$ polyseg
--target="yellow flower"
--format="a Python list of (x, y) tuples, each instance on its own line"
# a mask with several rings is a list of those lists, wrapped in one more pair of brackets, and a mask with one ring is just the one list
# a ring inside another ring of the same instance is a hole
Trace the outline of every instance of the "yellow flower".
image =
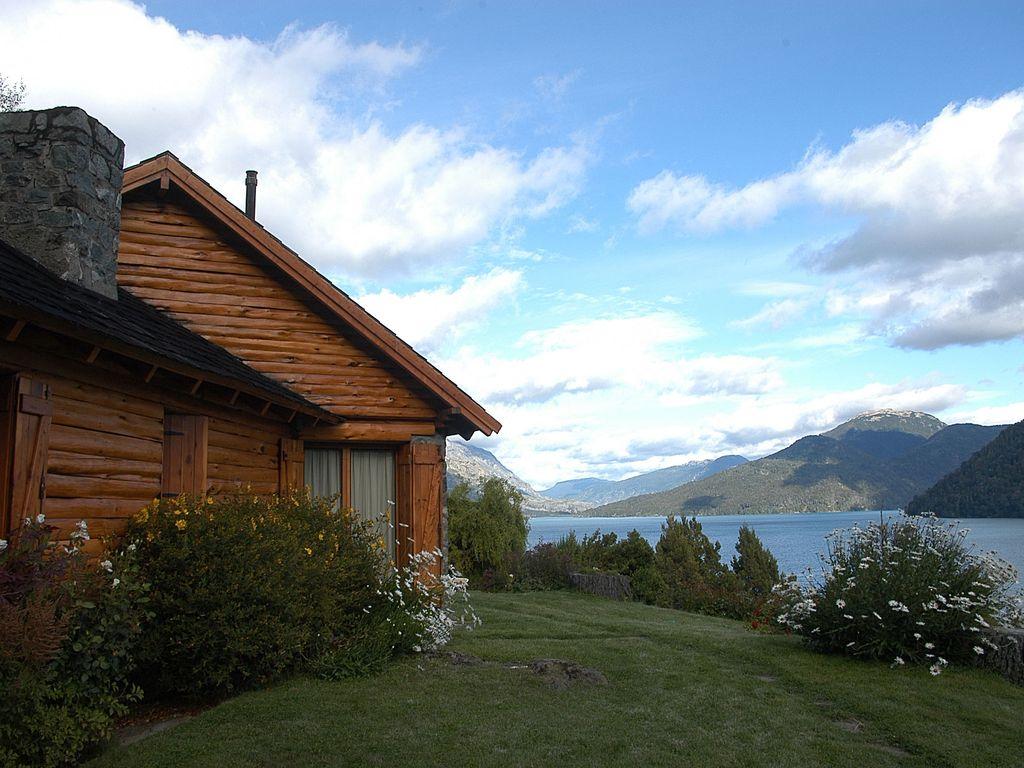
[(318, 535), (318, 539), (321, 541), (325, 540), (324, 539), (324, 533), (322, 532), (321, 531)]
[(177, 529), (179, 530), (183, 530), (186, 528), (187, 524), (185, 520), (180, 519), (178, 520), (177, 520), (175, 524)]
[(307, 547), (305, 549), (307, 556), (312, 556), (313, 552), (313, 550), (311, 548)]

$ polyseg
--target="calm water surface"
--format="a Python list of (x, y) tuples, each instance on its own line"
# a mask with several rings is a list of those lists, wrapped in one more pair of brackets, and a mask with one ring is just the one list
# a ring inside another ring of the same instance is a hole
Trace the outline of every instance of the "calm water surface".
[[(707, 536), (720, 542), (724, 562), (731, 560), (740, 526), (746, 524), (754, 528), (761, 540), (775, 555), (783, 571), (798, 572), (818, 564), (817, 554), (824, 550), (824, 536), (838, 528), (846, 528), (858, 523), (862, 525), (879, 519), (880, 512), (845, 512), (790, 514), (697, 516)], [(659, 540), (663, 519), (659, 517), (538, 517), (530, 519), (529, 545), (556, 541), (574, 529), (579, 537), (599, 530), (624, 536), (634, 528), (653, 544)], [(1024, 574), (1024, 519), (970, 519), (959, 521), (961, 526), (970, 530), (968, 540), (981, 550), (993, 550)]]

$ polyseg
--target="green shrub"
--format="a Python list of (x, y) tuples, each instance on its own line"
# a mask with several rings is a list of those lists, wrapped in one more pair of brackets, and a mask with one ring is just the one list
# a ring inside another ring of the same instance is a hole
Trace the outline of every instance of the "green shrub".
[(527, 535), (527, 523), (521, 507), (523, 495), (504, 480), (489, 477), (481, 486), (475, 498), (467, 484), (460, 484), (451, 491), (448, 498), (448, 524), (449, 552), (453, 565), (461, 572), (472, 577), (481, 577), (485, 571), (507, 568), (507, 557), (517, 558), (525, 551)]
[(571, 575), (573, 565), (569, 557), (558, 549), (556, 545), (549, 543), (541, 543), (522, 554), (518, 569), (519, 575), (518, 583), (521, 588), (542, 590), (565, 589), (571, 586)]
[(629, 577), (635, 599), (651, 604), (663, 602), (665, 587), (664, 579), (656, 566), (655, 550), (637, 530), (631, 530), (623, 540), (614, 533), (602, 534), (599, 530), (580, 539), (572, 532), (558, 542), (557, 547), (571, 559), (576, 570), (618, 573)]
[(984, 632), (991, 624), (1020, 625), (1020, 595), (1015, 592), (1016, 571), (992, 554), (977, 554), (965, 543), (966, 530), (930, 519), (901, 518), (835, 533), (830, 537), (822, 573), (803, 588), (791, 581), (780, 591), (790, 607), (779, 618), (782, 625), (803, 635), (814, 648), (859, 657), (887, 660), (898, 666), (908, 662), (928, 663), (933, 674), (939, 674), (949, 661), (970, 659), (985, 653), (992, 645)]
[(570, 559), (574, 567), (580, 570), (601, 571), (610, 570), (611, 553), (618, 543), (618, 536), (614, 533), (603, 534), (599, 529), (589, 534), (579, 538), (573, 530), (555, 544), (559, 550)]
[(152, 585), (151, 606), (153, 620), (148, 623), (139, 651), (144, 687), (160, 693), (209, 696), (259, 686), (302, 667), (365, 630), (368, 607), (374, 604), (387, 560), (371, 524), (360, 522), (348, 511), (334, 512), (331, 501), (299, 493), (285, 497), (234, 496), (220, 500), (185, 497), (151, 503), (131, 525), (127, 537), (137, 545), (143, 573)]
[(466, 600), (465, 581), (455, 572), (439, 573), (436, 553), (418, 553), (406, 567), (398, 568), (388, 559), (374, 523), (361, 521), (348, 510), (334, 511), (334, 499), (320, 499), (301, 492), (285, 497), (235, 496), (217, 500), (185, 497), (151, 503), (132, 524), (127, 535), (137, 547), (142, 568), (152, 585), (151, 604), (153, 620), (148, 623), (140, 646), (141, 678), (147, 691), (194, 696), (215, 696), (261, 685), (298, 670), (333, 678), (378, 672), (394, 655), (434, 647), (447, 642), (454, 624), (473, 619)]
[(762, 599), (768, 596), (781, 579), (778, 563), (775, 557), (762, 543), (754, 530), (746, 525), (742, 525), (739, 530), (736, 548), (737, 555), (732, 558), (732, 569), (738, 578), (744, 590), (754, 598)]
[(109, 736), (116, 719), (127, 713), (128, 704), (140, 698), (141, 692), (129, 679), (134, 667), (134, 651), (145, 615), (147, 585), (141, 580), (135, 552), (129, 548), (107, 553), (98, 565), (88, 560), (81, 548), (89, 535), (83, 522), (73, 534), (69, 544), (55, 544), (52, 539), (53, 529), (41, 517), (26, 521), (11, 540), (0, 545), (0, 691), (0, 766), (58, 766), (72, 764), (91, 746)]

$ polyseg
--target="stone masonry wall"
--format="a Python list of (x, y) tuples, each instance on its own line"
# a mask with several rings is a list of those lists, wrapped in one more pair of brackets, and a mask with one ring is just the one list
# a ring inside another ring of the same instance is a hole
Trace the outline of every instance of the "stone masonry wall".
[(987, 650), (985, 655), (978, 660), (979, 664), (997, 672), (1009, 680), (1019, 685), (1024, 685), (1024, 629), (1015, 629), (1000, 628), (989, 631), (989, 638), (996, 645), (997, 649)]
[(0, 237), (63, 278), (116, 299), (116, 271), (124, 149), (124, 143), (99, 122), (77, 107), (59, 107), (40, 111), (0, 112)]

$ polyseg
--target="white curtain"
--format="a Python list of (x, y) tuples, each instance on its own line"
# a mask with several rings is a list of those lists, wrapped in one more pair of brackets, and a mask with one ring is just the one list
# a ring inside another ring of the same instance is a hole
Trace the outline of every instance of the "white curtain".
[(395, 468), (393, 451), (353, 449), (351, 453), (351, 505), (363, 519), (373, 521), (378, 528), (378, 532), (385, 541), (389, 552), (394, 556)]
[[(341, 449), (315, 448), (306, 447), (304, 461), (304, 481), (306, 486), (310, 488), (313, 496), (330, 497), (338, 497), (341, 491)], [(340, 496), (335, 505), (336, 509), (340, 507)]]

